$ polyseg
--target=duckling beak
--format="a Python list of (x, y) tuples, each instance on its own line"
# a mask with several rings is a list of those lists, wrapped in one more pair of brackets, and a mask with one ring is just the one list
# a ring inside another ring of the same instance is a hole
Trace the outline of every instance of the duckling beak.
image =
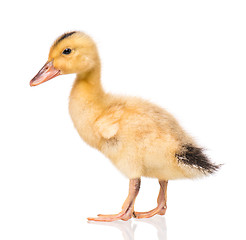
[(37, 74), (30, 82), (30, 86), (35, 86), (47, 81), (59, 75), (60, 75), (60, 70), (57, 70), (55, 67), (54, 69), (53, 62), (51, 61), (45, 64)]

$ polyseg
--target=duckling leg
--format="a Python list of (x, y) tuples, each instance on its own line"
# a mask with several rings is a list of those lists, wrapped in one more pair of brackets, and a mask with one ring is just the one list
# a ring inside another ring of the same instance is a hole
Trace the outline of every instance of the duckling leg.
[(138, 194), (140, 187), (141, 182), (140, 178), (136, 178), (138, 179), (130, 179), (129, 186), (129, 193), (127, 198), (124, 203), (122, 207), (122, 211), (120, 213), (111, 215), (103, 215), (99, 214), (98, 217), (94, 218), (86, 218), (90, 221), (93, 221), (110, 222), (118, 220), (122, 220), (126, 221), (130, 219), (133, 215), (134, 210), (134, 206), (135, 200)]
[(168, 181), (163, 181), (159, 180), (160, 188), (160, 190), (157, 201), (157, 207), (150, 211), (146, 212), (134, 212), (135, 217), (139, 219), (142, 218), (148, 218), (153, 216), (157, 214), (162, 215), (164, 215), (166, 211), (167, 205), (166, 207), (167, 195), (167, 185)]

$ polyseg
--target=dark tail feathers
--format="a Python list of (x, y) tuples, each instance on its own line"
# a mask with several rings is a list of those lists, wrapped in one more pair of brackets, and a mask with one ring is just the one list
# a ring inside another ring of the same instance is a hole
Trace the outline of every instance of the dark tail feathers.
[(204, 153), (202, 148), (195, 147), (191, 145), (184, 145), (181, 150), (180, 153), (176, 153), (176, 157), (179, 163), (180, 163), (196, 168), (205, 173), (207, 173), (211, 174), (215, 172), (219, 169), (221, 165), (217, 165), (212, 163)]

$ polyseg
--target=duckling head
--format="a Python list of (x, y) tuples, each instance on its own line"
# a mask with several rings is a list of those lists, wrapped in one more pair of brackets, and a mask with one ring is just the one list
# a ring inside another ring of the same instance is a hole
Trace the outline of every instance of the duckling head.
[(48, 60), (46, 63), (37, 74), (30, 82), (30, 86), (34, 86), (38, 85), (55, 77), (62, 74), (69, 74), (73, 73), (80, 74), (86, 74), (92, 70), (95, 66), (99, 64), (99, 58), (96, 46), (92, 39), (87, 35), (81, 32), (75, 31), (65, 33), (58, 38), (53, 44), (50, 49)]

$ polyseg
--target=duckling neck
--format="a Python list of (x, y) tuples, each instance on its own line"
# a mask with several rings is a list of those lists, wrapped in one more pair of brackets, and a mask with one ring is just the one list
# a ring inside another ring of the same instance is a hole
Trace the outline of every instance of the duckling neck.
[(84, 73), (78, 74), (77, 75), (72, 89), (71, 94), (72, 95), (76, 97), (82, 98), (87, 101), (86, 102), (90, 101), (94, 102), (96, 101), (104, 95), (104, 93), (103, 89), (101, 85), (100, 76), (101, 78), (101, 73), (100, 64), (98, 64), (98, 66), (89, 72), (85, 74)]
[(104, 97), (106, 96), (101, 85), (100, 78), (100, 67), (97, 68), (86, 74), (78, 74), (75, 81), (71, 91), (69, 105), (69, 112), (75, 127), (78, 131), (80, 136), (89, 144), (97, 148), (98, 142), (98, 138), (92, 133), (94, 132), (93, 127), (93, 123), (104, 110)]

